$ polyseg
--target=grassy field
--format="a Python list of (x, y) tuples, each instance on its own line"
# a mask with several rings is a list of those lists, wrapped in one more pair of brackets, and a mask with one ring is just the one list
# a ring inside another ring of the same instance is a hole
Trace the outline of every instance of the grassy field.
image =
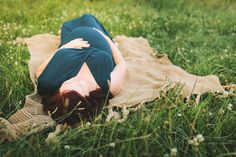
[[(142, 36), (147, 38), (152, 47), (156, 49), (161, 53), (166, 53), (173, 63), (194, 74), (201, 75), (215, 74), (219, 77), (222, 84), (236, 83), (236, 1), (232, 0), (116, 0), (52, 0), (0, 0), (0, 90), (0, 109), (2, 117), (7, 117), (21, 108), (24, 103), (24, 96), (33, 92), (33, 86), (30, 80), (27, 64), (29, 57), (28, 49), (23, 45), (14, 44), (15, 37), (29, 37), (35, 34), (44, 33), (57, 34), (63, 22), (86, 13), (92, 13), (103, 23), (113, 37), (122, 34), (129, 36)], [(122, 157), (145, 156), (189, 156), (193, 157), (204, 156), (236, 156), (236, 98), (231, 97), (223, 98), (217, 97), (211, 94), (204, 94), (198, 106), (192, 101), (185, 103), (180, 98), (178, 91), (170, 91), (166, 97), (146, 104), (143, 108), (130, 114), (127, 120), (123, 123), (105, 122), (106, 111), (104, 110), (100, 117), (90, 125), (85, 125), (75, 129), (70, 129), (63, 134), (59, 135), (59, 143), (47, 145), (44, 140), (53, 127), (39, 134), (27, 136), (18, 141), (9, 143), (0, 141), (0, 156), (32, 156), (36, 157), (53, 156), (118, 156)]]

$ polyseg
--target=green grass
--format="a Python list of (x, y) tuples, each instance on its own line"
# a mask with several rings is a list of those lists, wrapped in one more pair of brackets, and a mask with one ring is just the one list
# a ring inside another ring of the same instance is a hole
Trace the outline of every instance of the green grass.
[[(219, 77), (222, 84), (236, 83), (236, 0), (204, 0), (200, 1), (194, 0), (99, 0), (74, 1), (44, 0), (0, 0), (0, 7), (1, 11), (0, 18), (0, 106), (1, 116), (7, 117), (24, 105), (24, 96), (33, 92), (33, 86), (30, 80), (27, 64), (30, 56), (25, 45), (12, 44), (16, 37), (29, 37), (35, 34), (44, 33), (56, 34), (64, 21), (77, 17), (85, 13), (92, 13), (99, 19), (113, 36), (123, 34), (129, 36), (142, 36), (148, 39), (152, 47), (162, 53), (168, 54), (172, 62), (193, 74), (202, 75), (215, 74)], [(70, 129), (58, 137), (60, 141), (56, 144), (47, 145), (44, 140), (53, 127), (39, 134), (27, 136), (18, 141), (9, 143), (0, 142), (0, 156), (73, 156), (168, 156), (172, 147), (177, 149), (177, 156), (236, 156), (236, 98), (230, 97), (222, 98), (209, 94), (204, 94), (199, 105), (195, 104), (193, 100), (188, 103), (181, 100), (177, 89), (169, 92), (166, 97), (146, 104), (142, 109), (131, 113), (126, 121), (122, 123), (110, 122), (105, 122), (106, 109), (101, 115), (91, 126), (85, 125), (75, 129)], [(203, 134), (204, 140), (199, 146), (194, 146), (188, 142), (199, 134)], [(226, 109), (229, 103), (233, 104), (232, 110)]]

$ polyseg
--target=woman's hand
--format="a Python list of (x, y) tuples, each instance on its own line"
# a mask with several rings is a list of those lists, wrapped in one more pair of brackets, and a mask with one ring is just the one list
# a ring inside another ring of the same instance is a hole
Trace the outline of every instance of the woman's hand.
[(69, 42), (61, 46), (60, 49), (63, 48), (74, 48), (81, 49), (85, 47), (90, 47), (90, 44), (88, 44), (88, 41), (86, 41), (81, 38), (77, 38), (77, 39), (72, 40)]

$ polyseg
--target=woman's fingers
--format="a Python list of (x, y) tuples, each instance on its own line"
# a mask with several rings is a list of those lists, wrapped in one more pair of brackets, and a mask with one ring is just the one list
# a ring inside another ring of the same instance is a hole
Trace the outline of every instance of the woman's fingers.
[(77, 38), (73, 40), (68, 43), (63, 47), (68, 48), (76, 48), (81, 49), (86, 47), (90, 47), (90, 43), (89, 45), (88, 41), (82, 39), (84, 38)]
[(73, 40), (83, 40), (83, 38), (76, 38)]
[(81, 45), (79, 46), (81, 47), (90, 47), (90, 44), (86, 43)]
[(77, 43), (76, 46), (77, 48), (90, 47), (90, 43), (89, 45), (88, 41), (81, 41)]

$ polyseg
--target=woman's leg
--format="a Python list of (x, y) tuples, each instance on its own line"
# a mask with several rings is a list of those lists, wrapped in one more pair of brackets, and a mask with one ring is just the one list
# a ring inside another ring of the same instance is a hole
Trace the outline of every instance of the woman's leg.
[[(61, 43), (65, 43), (63, 42), (67, 35), (74, 29), (80, 26), (83, 26), (94, 27), (99, 30), (103, 32), (105, 34), (113, 41), (111, 36), (110, 35), (107, 31), (102, 24), (103, 23), (100, 23), (96, 17), (91, 14), (84, 14), (80, 17), (69, 21), (64, 22), (61, 29)], [(60, 43), (60, 45), (59, 48), (61, 45)]]

